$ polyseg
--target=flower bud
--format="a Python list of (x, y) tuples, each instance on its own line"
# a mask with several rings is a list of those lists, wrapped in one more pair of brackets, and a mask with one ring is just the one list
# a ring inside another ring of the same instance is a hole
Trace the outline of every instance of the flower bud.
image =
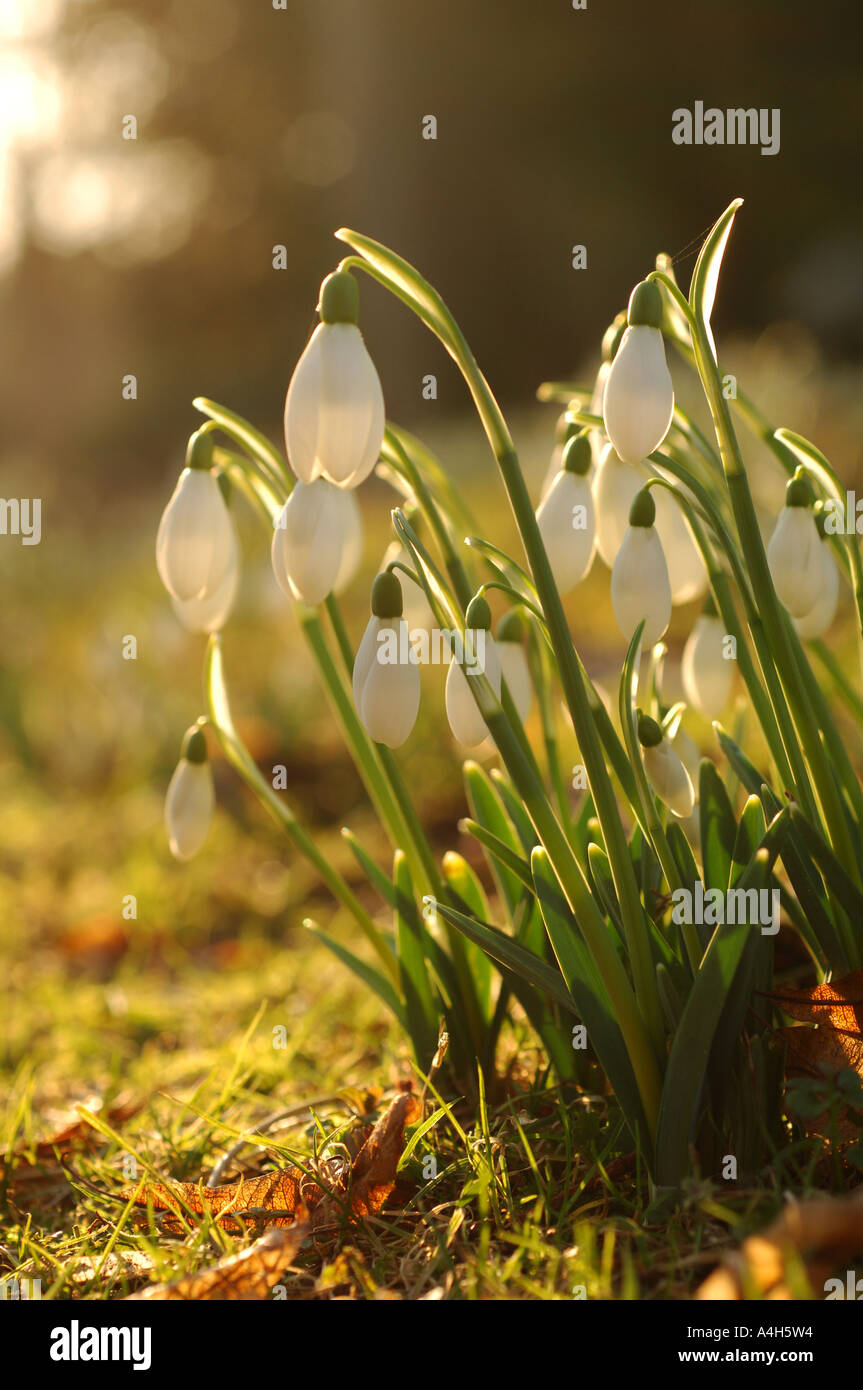
[(813, 609), (821, 593), (823, 576), (821, 542), (810, 506), (811, 493), (803, 476), (794, 475), (786, 487), (786, 503), (781, 511), (767, 548), (767, 559), (776, 594), (793, 618), (803, 618)]
[(670, 428), (674, 406), (673, 386), (667, 365), (660, 325), (662, 317), (662, 299), (658, 286), (645, 280), (633, 290), (628, 309), (628, 325), (610, 367), (604, 390), (603, 411), (606, 432), (620, 457), (630, 464), (639, 463), (660, 446)]
[(558, 590), (563, 595), (576, 586), (586, 575), (592, 562), (595, 544), (595, 509), (592, 491), (586, 475), (591, 465), (590, 445), (586, 434), (580, 434), (568, 440), (563, 455), (563, 466), (556, 476), (551, 488), (537, 510), (537, 521)]
[(189, 441), (186, 466), (181, 473), (173, 494), (162, 515), (156, 540), (156, 560), (158, 572), (168, 592), (179, 601), (210, 597), (220, 585), (232, 563), (235, 544), (234, 528), (216, 477), (210, 470), (212, 451), (210, 436), (199, 431)]
[(604, 563), (611, 569), (626, 532), (631, 504), (646, 480), (644, 471), (622, 461), (609, 443), (602, 452), (593, 483), (597, 549)]
[(214, 807), (214, 791), (212, 773), (207, 757), (206, 737), (201, 727), (196, 725), (189, 729), (184, 738), (180, 759), (169, 784), (165, 805), (165, 823), (171, 854), (180, 861), (191, 859), (200, 850), (207, 836)]
[(635, 497), (630, 512), (630, 522), (613, 566), (611, 584), (612, 605), (621, 632), (628, 641), (641, 621), (646, 620), (641, 640), (651, 648), (667, 629), (671, 614), (671, 593), (666, 563), (661, 544), (654, 525), (655, 507), (650, 491), (644, 489)]
[(419, 669), (410, 644), (407, 622), (402, 616), (402, 595), (399, 581), (392, 572), (386, 571), (377, 577), (372, 588), (372, 612), (355, 659), (352, 680), (354, 703), (361, 721), (372, 739), (393, 749), (402, 745), (412, 732), (418, 714), (421, 690)]
[(491, 615), (486, 599), (476, 596), (468, 606), (465, 619), (464, 652), (466, 671), (453, 656), (448, 671), (445, 690), (445, 703), (448, 720), (453, 735), (459, 743), (471, 747), (482, 743), (489, 733), (484, 718), (477, 705), (469, 682), (484, 674), (489, 680), (498, 700), (501, 692), (501, 667), (497, 648), (490, 631)]
[(840, 582), (839, 571), (834, 558), (829, 540), (822, 537), (820, 541), (821, 575), (818, 597), (810, 610), (801, 618), (792, 618), (792, 622), (801, 640), (811, 641), (820, 638), (829, 628), (834, 618), (838, 601)]
[(533, 692), (529, 668), (522, 640), (523, 632), (523, 622), (516, 610), (511, 610), (501, 621), (498, 627), (495, 645), (500, 665), (502, 678), (508, 688), (520, 720), (525, 723), (530, 713), (533, 697)]
[(369, 475), (379, 458), (385, 424), (385, 409), (380, 381), (357, 324), (357, 290), (355, 278), (346, 272), (336, 272), (323, 282), (319, 307), (321, 319), (296, 366), (286, 396), (284, 424), (287, 453), (295, 474), (307, 485), (321, 475), (340, 487), (355, 488)]
[(641, 715), (638, 722), (638, 735), (642, 748), (642, 756), (646, 775), (657, 797), (680, 819), (687, 817), (693, 812), (695, 799), (692, 781), (681, 759), (672, 747), (656, 721), (647, 716)]
[(275, 522), (271, 553), (272, 567), (279, 586), (288, 596), (312, 605), (322, 602), (343, 578), (345, 567), (354, 563), (357, 518), (352, 502), (343, 491), (322, 477), (309, 484), (297, 482)]
[(717, 615), (711, 602), (696, 620), (683, 650), (681, 670), (685, 694), (690, 705), (708, 719), (718, 718), (728, 704), (733, 674), (733, 662), (725, 656), (726, 625)]

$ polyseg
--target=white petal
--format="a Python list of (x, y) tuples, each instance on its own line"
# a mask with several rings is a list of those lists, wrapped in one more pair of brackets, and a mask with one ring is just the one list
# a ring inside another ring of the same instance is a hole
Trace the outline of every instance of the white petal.
[(633, 464), (640, 462), (660, 446), (671, 424), (674, 405), (673, 386), (667, 365), (661, 330), (645, 325), (626, 328), (606, 380), (603, 401), (603, 412), (606, 432), (620, 457), (626, 462)]
[(829, 542), (821, 541), (822, 576), (819, 596), (810, 611), (801, 618), (791, 618), (800, 640), (814, 640), (822, 636), (832, 624), (838, 601), (840, 582), (838, 569)]
[(734, 661), (723, 654), (726, 635), (724, 622), (717, 616), (702, 613), (697, 619), (684, 648), (681, 667), (684, 689), (688, 702), (708, 719), (717, 719), (726, 707), (731, 689)]
[(235, 536), (232, 562), (217, 589), (205, 599), (198, 598), (182, 601), (172, 597), (171, 601), (175, 612), (184, 627), (191, 631), (212, 633), (221, 630), (230, 615), (235, 601), (240, 578), (239, 548)]
[(340, 486), (355, 487), (366, 478), (379, 458), (385, 422), (384, 400), (379, 378), (358, 328), (352, 324), (319, 324), (300, 359), (288, 389), (285, 408), (285, 432), (288, 455), (297, 476), (308, 483), (321, 473)]
[(688, 773), (681, 760), (668, 742), (667, 738), (663, 738), (662, 742), (654, 747), (642, 748), (643, 761), (648, 779), (656, 794), (677, 817), (684, 818), (692, 813), (694, 805), (694, 789)]
[(546, 473), (544, 477), (540, 495), (540, 504), (545, 500), (562, 466), (563, 445), (559, 443), (554, 447)]
[(646, 620), (641, 642), (650, 648), (667, 630), (671, 615), (671, 593), (666, 564), (661, 544), (654, 527), (629, 526), (613, 566), (611, 584), (612, 603), (618, 625), (628, 641), (642, 619)]
[(333, 589), (342, 564), (343, 546), (347, 516), (335, 487), (324, 479), (318, 478), (310, 484), (297, 482), (275, 524), (271, 553), (271, 559), (276, 580), (285, 593), (310, 605), (322, 602)]
[(402, 619), (380, 620), (379, 632), (390, 631), (394, 636), (393, 647), (408, 658), (391, 662), (381, 660), (383, 650), (378, 642), (361, 685), (360, 701), (358, 708), (363, 724), (372, 739), (391, 748), (398, 748), (407, 740), (415, 724), (419, 708), (421, 688), (419, 668), (409, 657), (409, 646), (406, 621)]
[[(610, 362), (602, 362), (598, 370), (590, 405), (590, 413), (599, 416), (603, 416), (605, 387), (611, 366)], [(596, 428), (590, 432), (590, 441), (594, 468), (597, 467), (607, 440), (603, 429)]]
[(161, 518), (156, 545), (156, 558), (159, 575), (171, 595), (180, 600), (207, 597), (219, 587), (232, 561), (234, 542), (234, 528), (215, 475), (205, 470), (184, 468), (171, 498)]
[(369, 619), (354, 660), (352, 679), (352, 685), (355, 708), (362, 718), (362, 692), (372, 664), (379, 649), (378, 636), (383, 620), (373, 614)]
[(562, 595), (575, 587), (586, 575), (591, 565), (595, 544), (595, 508), (591, 488), (587, 478), (564, 471), (559, 471), (549, 492), (537, 510), (537, 521), (549, 559), (557, 588)]
[(533, 698), (533, 691), (527, 659), (521, 642), (502, 641), (496, 643), (502, 676), (508, 688), (522, 723), (526, 721), (530, 712)]
[[(479, 745), (488, 735), (488, 730), (484, 719), (477, 705), (469, 682), (475, 678), (467, 675), (457, 661), (453, 658), (448, 671), (445, 690), (446, 711), (451, 730), (457, 741), (468, 747)], [(483, 657), (484, 671), (491, 683), (496, 695), (500, 697), (501, 668), (496, 644), (490, 634), (486, 634)]]
[(214, 806), (214, 791), (212, 773), (209, 762), (193, 764), (184, 758), (177, 765), (168, 788), (165, 805), (165, 823), (171, 852), (178, 860), (189, 860), (200, 850), (207, 836)]
[(822, 576), (821, 540), (812, 514), (808, 507), (795, 507), (783, 506), (767, 548), (767, 558), (776, 593), (792, 617), (803, 618), (813, 607), (821, 592)]
[(629, 511), (636, 494), (643, 486), (647, 476), (644, 470), (625, 463), (619, 457), (610, 443), (603, 451), (593, 483), (595, 509), (597, 549), (604, 563), (611, 569), (629, 524)]
[(354, 578), (361, 562), (363, 550), (363, 530), (361, 510), (354, 491), (339, 489), (337, 494), (344, 512), (342, 539), (342, 558), (334, 586), (334, 592), (338, 594), (344, 591)]
[[(707, 588), (707, 574), (701, 554), (692, 537), (680, 506), (665, 488), (653, 488), (652, 493), (656, 506), (656, 518), (655, 525), (664, 551), (674, 605), (685, 604), (701, 596)], [(675, 480), (674, 484), (687, 498), (691, 497), (687, 490)]]

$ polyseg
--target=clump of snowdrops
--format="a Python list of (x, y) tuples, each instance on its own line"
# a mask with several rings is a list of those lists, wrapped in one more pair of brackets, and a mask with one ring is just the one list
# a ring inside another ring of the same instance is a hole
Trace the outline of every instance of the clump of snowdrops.
[[(542, 497), (531, 499), (505, 419), (449, 308), (415, 269), (382, 245), (347, 229), (336, 234), (352, 251), (322, 284), (317, 326), (290, 379), (285, 406), (286, 459), (254, 426), (206, 398), (194, 403), (208, 419), (190, 440), (184, 469), (158, 529), (157, 565), (181, 623), (209, 635), (205, 675), (208, 710), (186, 734), (165, 807), (171, 851), (182, 860), (202, 849), (214, 803), (204, 727), (209, 724), (226, 757), (355, 920), (370, 949), (349, 947), (306, 923), (380, 998), (405, 1028), (421, 1072), (440, 1059), (444, 1032), (455, 1078), (493, 1077), (499, 1033), (516, 1002), (527, 1013), (560, 1083), (595, 1084), (600, 1071), (615, 1099), (621, 1134), (636, 1144), (657, 1190), (675, 1189), (694, 1166), (717, 1175), (727, 1154), (751, 1169), (776, 1143), (782, 1068), (760, 992), (771, 989), (774, 936), (750, 920), (697, 919), (675, 905), (779, 889), (782, 931), (794, 934), (819, 979), (863, 964), (863, 795), (809, 654), (842, 676), (823, 640), (849, 582), (859, 628), (863, 591), (857, 533), (839, 528), (846, 493), (816, 446), (770, 423), (721, 369), (710, 323), (720, 266), (739, 200), (720, 217), (698, 255), (687, 298), (661, 256), (608, 330), (595, 383), (544, 385), (539, 395), (564, 407)], [(346, 830), (351, 849), (382, 904), (369, 913), (244, 747), (231, 716), (220, 637), (237, 593), (241, 560), (231, 511), (242, 497), (260, 514), (276, 580), (296, 614), (341, 731), (394, 852), (386, 869)], [(512, 557), (472, 527), (452, 478), (420, 441), (386, 418), (382, 386), (359, 330), (359, 273), (397, 297), (443, 344), (459, 367), (493, 452), (524, 550)], [(442, 715), (463, 752), (467, 817), (459, 825), (483, 847), (492, 895), (461, 854), (436, 856), (414, 808), (396, 752), (411, 740), (420, 702), (417, 637), (405, 614), (421, 607), (450, 656)], [(584, 667), (562, 603), (599, 561), (609, 568), (612, 612), (628, 644), (613, 713)], [(393, 541), (371, 590), (369, 621), (358, 643), (346, 632), (337, 597), (353, 581), (364, 545), (356, 492), (373, 470), (394, 486)], [(786, 501), (765, 547), (736, 429), (765, 443), (788, 476)], [(665, 699), (663, 638), (675, 606), (699, 604), (680, 664), (686, 704)], [(697, 371), (713, 425), (705, 434), (676, 402), (668, 357)], [(558, 758), (556, 728), (564, 708), (577, 738), (585, 789), (575, 791)], [(684, 725), (688, 706), (714, 721), (715, 744), (702, 759)], [(469, 756), (476, 746), (495, 750), (491, 771)], [(836, 686), (854, 710), (860, 699), (846, 676)], [(731, 735), (721, 722), (736, 705), (746, 713)]]

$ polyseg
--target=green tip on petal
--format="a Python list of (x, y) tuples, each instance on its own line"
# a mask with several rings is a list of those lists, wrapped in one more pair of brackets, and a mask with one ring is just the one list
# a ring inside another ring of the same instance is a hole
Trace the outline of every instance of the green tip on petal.
[(629, 516), (629, 526), (646, 528), (654, 525), (656, 510), (655, 503), (649, 488), (642, 488), (636, 495), (631, 505)]
[(661, 328), (663, 308), (661, 291), (656, 283), (648, 280), (640, 282), (633, 290), (629, 302), (627, 316), (629, 326), (646, 326)]
[(233, 488), (231, 480), (227, 473), (223, 471), (218, 471), (216, 477), (219, 488), (226, 506), (230, 505)]
[(562, 458), (562, 468), (566, 471), (581, 476), (585, 476), (591, 467), (592, 453), (587, 430), (575, 435), (567, 441), (564, 447)]
[(186, 452), (186, 466), (191, 469), (206, 471), (211, 469), (213, 458), (213, 443), (211, 433), (204, 428), (194, 432), (189, 439)]
[(470, 630), (490, 629), (492, 621), (491, 611), (488, 603), (482, 595), (475, 595), (468, 605), (465, 616), (466, 628)]
[(647, 748), (659, 746), (663, 737), (662, 730), (656, 720), (649, 716), (639, 713), (638, 718), (638, 738), (641, 745)]
[(581, 428), (577, 421), (572, 418), (568, 412), (564, 412), (558, 419), (556, 429), (556, 443), (563, 445), (572, 437), (580, 432)]
[(620, 311), (607, 329), (602, 340), (601, 353), (603, 362), (610, 363), (614, 358), (627, 325), (627, 315), (625, 311)]
[(371, 608), (374, 616), (385, 619), (401, 617), (403, 610), (403, 598), (401, 586), (395, 574), (390, 571), (385, 571), (377, 576), (372, 585), (371, 598)]
[(359, 299), (358, 285), (354, 276), (345, 271), (336, 271), (327, 276), (321, 286), (318, 307), (319, 317), (324, 324), (344, 323), (356, 325), (358, 323)]
[(505, 614), (498, 625), (496, 637), (498, 642), (520, 642), (525, 632), (524, 620), (518, 610), (512, 609)]
[(786, 487), (785, 500), (785, 505), (789, 507), (809, 507), (813, 500), (813, 493), (804, 472), (798, 468), (794, 475), (789, 481)]
[(196, 724), (190, 727), (185, 734), (181, 748), (181, 758), (193, 764), (204, 764), (207, 760), (207, 744), (205, 734), (201, 726)]

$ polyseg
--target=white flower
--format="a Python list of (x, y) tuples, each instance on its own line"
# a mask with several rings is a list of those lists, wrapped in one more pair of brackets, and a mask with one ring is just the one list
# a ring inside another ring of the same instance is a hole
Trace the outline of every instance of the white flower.
[[(548, 493), (537, 509), (537, 521), (558, 590), (563, 595), (576, 586), (587, 574), (593, 558), (596, 531), (594, 498), (586, 474), (591, 462), (590, 444), (586, 436), (576, 436), (567, 443), (563, 456), (564, 463), (570, 463), (558, 472)], [(583, 465), (583, 471), (573, 471)]]
[(691, 815), (695, 805), (695, 795), (692, 781), (684, 763), (654, 720), (642, 716), (639, 720), (638, 732), (642, 747), (642, 756), (646, 775), (656, 795), (672, 812), (675, 816), (682, 819)]
[(221, 584), (232, 562), (235, 541), (233, 525), (216, 477), (208, 468), (197, 466), (183, 468), (171, 498), (161, 518), (156, 541), (156, 559), (159, 575), (170, 594), (180, 601), (210, 597)]
[(188, 860), (198, 853), (207, 837), (214, 806), (214, 791), (212, 773), (207, 757), (205, 736), (200, 728), (194, 727), (186, 733), (180, 759), (169, 784), (165, 805), (165, 824), (172, 856), (180, 860)]
[(620, 457), (630, 464), (639, 463), (660, 446), (671, 424), (674, 406), (674, 391), (666, 361), (664, 345), (660, 327), (662, 312), (661, 295), (655, 283), (643, 282), (633, 290), (628, 311), (628, 325), (610, 367), (604, 390), (603, 413), (606, 432)]
[(355, 279), (346, 272), (337, 272), (325, 279), (321, 292), (320, 310), (322, 319), (297, 363), (287, 392), (284, 418), (287, 455), (297, 477), (308, 484), (321, 475), (341, 487), (354, 488), (368, 476), (379, 458), (385, 423), (385, 407), (379, 377), (356, 324), (357, 296)]
[(465, 618), (464, 655), (467, 674), (454, 655), (449, 667), (445, 689), (446, 712), (452, 733), (458, 742), (469, 747), (481, 744), (488, 735), (488, 729), (475, 699), (471, 684), (483, 675), (489, 680), (496, 697), (500, 700), (501, 686), (501, 666), (496, 644), (490, 632), (491, 614), (486, 599), (477, 595), (468, 606)]
[(378, 576), (372, 590), (372, 612), (355, 658), (352, 680), (354, 703), (361, 721), (372, 739), (391, 748), (402, 746), (412, 732), (418, 714), (421, 690), (420, 673), (410, 645), (407, 623), (401, 615), (402, 599), (399, 582), (390, 571)]
[(502, 677), (508, 688), (520, 720), (523, 724), (528, 718), (532, 706), (533, 690), (527, 658), (521, 638), (521, 621), (515, 612), (505, 616), (499, 627), (495, 644)]
[(613, 566), (611, 584), (612, 606), (621, 631), (628, 641), (640, 622), (646, 620), (641, 640), (648, 648), (653, 646), (665, 632), (671, 617), (671, 593), (667, 568), (661, 544), (652, 521), (655, 511), (650, 493), (643, 491), (632, 505), (631, 516), (637, 519), (629, 525)]
[(714, 613), (704, 612), (697, 618), (683, 650), (681, 670), (687, 702), (708, 719), (718, 718), (728, 703), (733, 674), (733, 661), (725, 656), (726, 631), (724, 622)]
[(212, 633), (221, 630), (231, 613), (238, 589), (240, 573), (239, 547), (234, 536), (232, 560), (220, 584), (208, 597), (185, 600), (171, 599), (172, 606), (181, 623), (190, 631)]
[(339, 595), (346, 589), (355, 576), (361, 562), (363, 549), (363, 531), (361, 510), (354, 491), (339, 489), (339, 495), (343, 512), (342, 529), (342, 557), (334, 585), (334, 592)]
[(792, 618), (792, 622), (801, 640), (815, 640), (823, 635), (830, 626), (834, 618), (838, 601), (840, 582), (839, 571), (832, 553), (830, 542), (822, 538), (820, 545), (821, 566), (822, 570), (820, 591), (812, 608), (802, 618)]
[(344, 577), (346, 560), (353, 564), (356, 545), (356, 516), (347, 495), (322, 477), (309, 484), (297, 482), (275, 522), (271, 554), (272, 566), (278, 584), (288, 596), (312, 605), (322, 602)]
[[(656, 505), (656, 529), (661, 541), (668, 569), (673, 605), (685, 604), (701, 596), (707, 587), (707, 574), (702, 556), (691, 535), (682, 510), (666, 488), (654, 489)], [(674, 486), (689, 498), (690, 493), (676, 480)], [(660, 476), (666, 476), (660, 469)]]
[(593, 481), (597, 549), (606, 566), (611, 569), (627, 529), (631, 504), (645, 482), (645, 471), (622, 462), (612, 445), (608, 444), (603, 451)]
[(777, 595), (792, 617), (804, 618), (814, 606), (821, 592), (823, 571), (822, 567), (821, 542), (813, 515), (808, 504), (809, 498), (807, 484), (801, 479), (793, 478), (786, 488), (786, 505), (782, 508), (767, 548), (767, 560)]

